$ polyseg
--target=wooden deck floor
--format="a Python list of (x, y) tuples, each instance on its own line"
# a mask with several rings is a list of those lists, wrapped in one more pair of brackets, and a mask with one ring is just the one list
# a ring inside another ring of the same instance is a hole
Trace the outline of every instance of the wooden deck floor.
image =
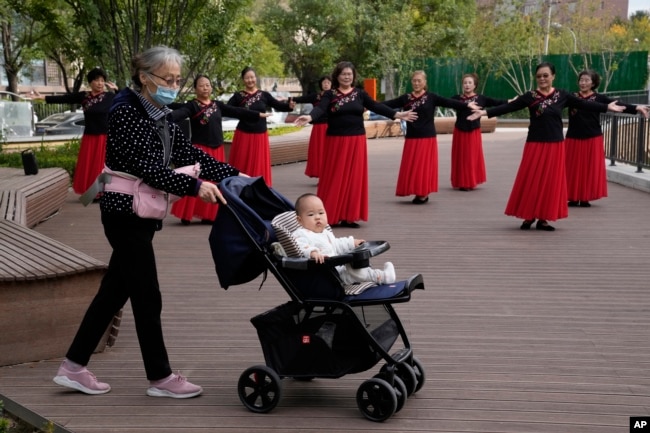
[[(408, 400), (403, 410), (382, 424), (367, 421), (356, 408), (355, 393), (360, 383), (374, 374), (375, 370), (334, 380), (283, 381), (284, 396), (275, 410), (263, 416), (248, 412), (239, 401), (235, 385), (244, 368), (264, 362), (251, 317), (289, 299), (272, 276), (259, 291), (260, 280), (224, 291), (218, 285), (206, 240), (211, 227), (198, 224), (183, 226), (171, 217), (155, 240), (164, 305), (163, 322), (172, 366), (206, 389), (201, 397), (183, 401), (145, 397), (146, 382), (131, 315), (127, 305), (116, 346), (92, 358), (90, 368), (114, 389), (104, 396), (88, 396), (64, 390), (51, 381), (61, 359), (0, 368), (0, 397), (8, 408), (54, 421), (60, 432), (95, 433), (228, 432), (342, 432), (627, 433), (631, 416), (650, 416), (650, 198), (647, 193), (610, 183), (608, 198), (594, 202), (592, 208), (570, 208), (570, 218), (556, 222), (556, 232), (520, 231), (518, 221), (502, 214), (521, 155), (525, 133), (518, 129), (483, 135), (488, 182), (473, 192), (454, 191), (449, 186), (450, 135), (440, 135), (440, 188), (427, 205), (416, 206), (394, 194), (402, 144), (402, 138), (369, 140), (370, 220), (359, 229), (337, 229), (337, 234), (390, 241), (391, 249), (377, 259), (394, 261), (399, 278), (422, 272), (427, 290), (417, 292), (410, 303), (396, 306), (427, 376), (424, 388)], [(97, 204), (84, 209), (71, 194), (61, 213), (35, 229), (106, 262), (110, 251), (102, 233)], [(303, 176), (304, 162), (273, 167), (274, 188), (293, 201), (302, 192), (315, 191), (316, 181)]]

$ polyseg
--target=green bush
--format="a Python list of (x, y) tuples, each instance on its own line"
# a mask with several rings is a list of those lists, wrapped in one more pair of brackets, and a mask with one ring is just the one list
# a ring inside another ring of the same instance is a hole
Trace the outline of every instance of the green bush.
[[(80, 146), (80, 139), (74, 139), (62, 145), (54, 147), (47, 147), (42, 144), (39, 148), (33, 149), (37, 162), (39, 168), (60, 167), (65, 169), (73, 177)], [(21, 152), (0, 152), (0, 166), (5, 167), (22, 168)]]

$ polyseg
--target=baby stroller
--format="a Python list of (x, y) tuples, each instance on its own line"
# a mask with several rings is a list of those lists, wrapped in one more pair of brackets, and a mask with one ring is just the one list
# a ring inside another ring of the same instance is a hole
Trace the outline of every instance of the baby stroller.
[[(344, 287), (334, 266), (350, 263), (355, 267), (369, 266), (369, 258), (382, 253), (390, 247), (386, 241), (366, 242), (349, 254), (328, 258), (324, 264), (300, 257), (297, 245), (290, 234), (297, 225), (293, 204), (274, 190), (267, 187), (262, 178), (229, 177), (219, 184), (228, 205), (221, 205), (209, 239), (219, 281), (223, 288), (248, 282), (262, 274), (272, 273), (290, 297), (289, 301), (250, 319), (257, 331), (265, 359), (265, 365), (255, 365), (245, 370), (237, 381), (240, 401), (250, 410), (257, 413), (267, 413), (277, 406), (282, 394), (281, 378), (288, 378), (307, 381), (316, 378), (336, 378), (369, 370), (380, 362), (384, 362), (378, 374), (362, 383), (356, 393), (357, 405), (364, 416), (373, 421), (384, 421), (402, 408), (409, 396), (421, 389), (425, 381), (423, 366), (414, 355), (404, 328), (392, 304), (409, 302), (412, 290), (425, 288), (421, 274), (386, 286), (366, 283)], [(399, 337), (404, 347), (388, 353)]]

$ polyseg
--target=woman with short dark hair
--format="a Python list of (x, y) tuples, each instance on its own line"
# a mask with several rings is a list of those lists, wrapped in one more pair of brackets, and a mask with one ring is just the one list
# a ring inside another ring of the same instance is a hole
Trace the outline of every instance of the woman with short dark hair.
[(104, 163), (108, 125), (108, 112), (113, 100), (114, 93), (105, 91), (106, 86), (113, 91), (119, 89), (115, 84), (107, 80), (107, 75), (103, 69), (97, 67), (90, 70), (86, 76), (91, 90), (59, 95), (55, 95), (43, 97), (37, 94), (36, 100), (43, 100), (47, 103), (72, 104), (80, 104), (84, 115), (84, 131), (81, 139), (79, 152), (74, 172), (72, 186), (75, 193), (82, 194), (91, 186), (104, 167)]
[[(590, 202), (607, 196), (607, 177), (605, 163), (604, 142), (599, 113), (576, 109), (570, 109), (568, 127), (566, 135), (566, 169), (568, 206), (591, 207)], [(583, 70), (578, 75), (578, 83), (579, 91), (573, 94), (577, 97), (587, 102), (608, 104), (614, 100), (596, 91), (600, 83), (600, 77), (594, 70)], [(625, 108), (625, 113), (632, 114), (641, 113), (647, 117), (649, 109), (645, 106), (639, 105), (622, 104)]]

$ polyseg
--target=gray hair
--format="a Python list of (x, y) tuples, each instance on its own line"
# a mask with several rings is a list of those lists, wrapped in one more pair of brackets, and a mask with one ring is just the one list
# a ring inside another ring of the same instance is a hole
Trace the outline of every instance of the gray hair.
[(176, 49), (165, 46), (154, 46), (134, 56), (131, 63), (133, 73), (132, 76), (132, 80), (137, 88), (141, 88), (142, 84), (139, 77), (140, 72), (151, 72), (167, 64), (175, 63), (182, 67), (182, 57)]

